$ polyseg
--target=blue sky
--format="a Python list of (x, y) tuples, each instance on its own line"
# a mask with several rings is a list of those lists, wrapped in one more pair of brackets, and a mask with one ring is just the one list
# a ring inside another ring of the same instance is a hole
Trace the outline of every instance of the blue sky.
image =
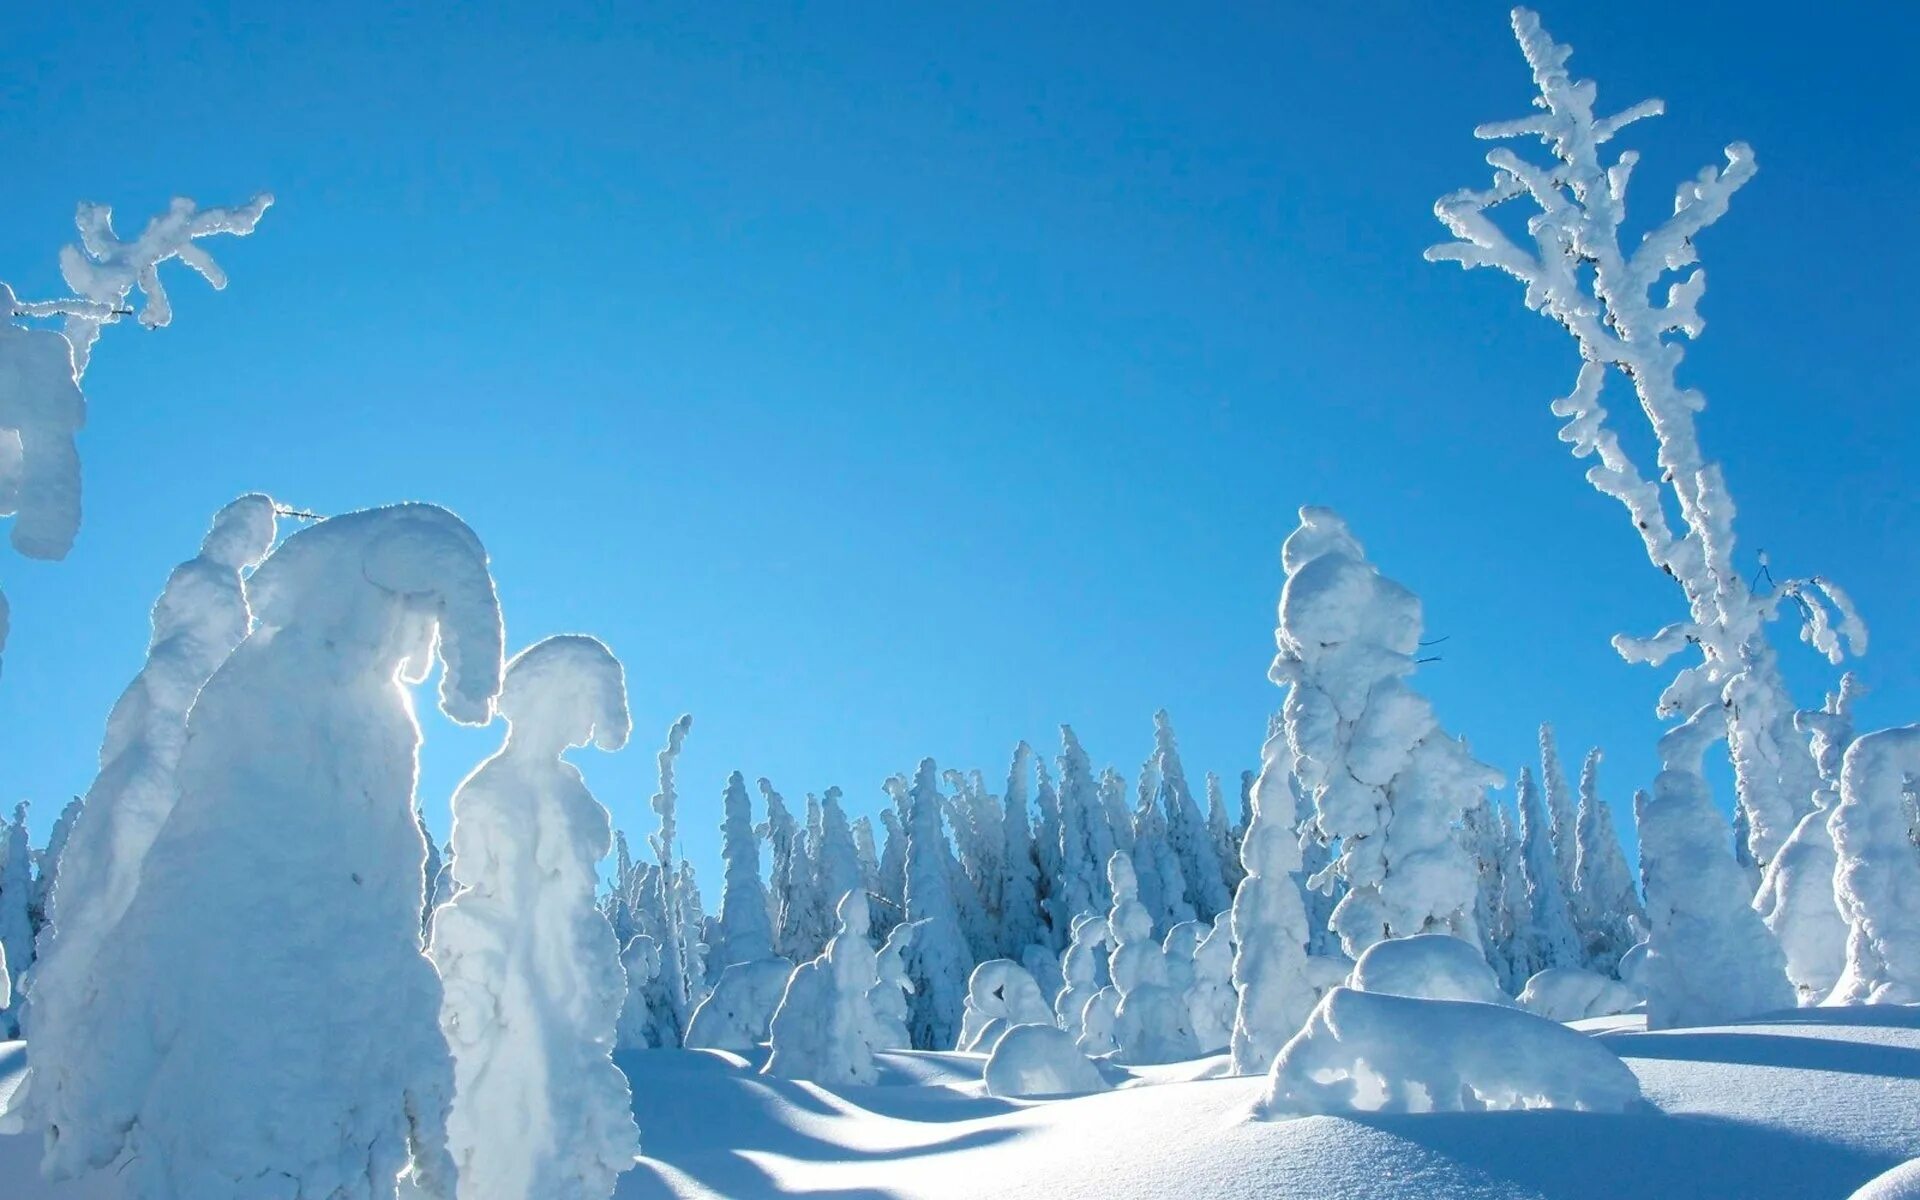
[[(76, 199), (112, 202), (128, 232), (177, 191), (216, 204), (271, 189), (280, 199), (254, 238), (211, 246), (235, 280), (224, 295), (178, 274), (174, 328), (109, 330), (88, 373), (87, 524), (67, 563), (0, 562), (15, 617), (0, 705), (4, 794), (35, 800), (37, 828), (88, 781), (107, 707), (140, 662), (152, 594), (222, 502), (253, 488), (324, 513), (417, 497), (460, 511), (492, 550), (513, 646), (562, 630), (600, 634), (626, 662), (639, 734), (630, 752), (581, 762), (620, 825), (645, 829), (656, 742), (678, 712), (696, 714), (682, 770), (687, 852), (708, 867), (726, 770), (768, 775), (791, 797), (838, 783), (861, 812), (923, 754), (1000, 777), (1017, 737), (1048, 747), (1069, 720), (1097, 758), (1133, 770), (1150, 748), (1152, 710), (1170, 708), (1191, 770), (1249, 768), (1279, 692), (1266, 682), (1281, 542), (1303, 502), (1341, 508), (1384, 569), (1421, 593), (1444, 657), (1417, 676), (1449, 727), (1510, 773), (1530, 755), (1537, 721), (1555, 721), (1569, 756), (1601, 743), (1616, 805), (1651, 777), (1660, 673), (1618, 662), (1606, 639), (1674, 620), (1678, 595), (1557, 442), (1548, 402), (1572, 386), (1574, 348), (1501, 277), (1422, 263), (1437, 194), (1486, 179), (1474, 124), (1523, 114), (1531, 89), (1499, 5), (1053, 6), (490, 5), (486, 13), (348, 2), (321, 6), (10, 6), (0, 15), (1, 275), (25, 295), (51, 294)], [(1887, 725), (1920, 717), (1916, 382), (1913, 218), (1920, 128), (1910, 117), (1911, 17), (1812, 22), (1787, 5), (1550, 5), (1543, 15), (1612, 108), (1659, 94), (1671, 115), (1633, 129), (1641, 219), (1666, 212), (1674, 185), (1740, 137), (1756, 145), (1762, 173), (1704, 240), (1709, 328), (1685, 371), (1712, 402), (1701, 424), (1741, 503), (1742, 563), (1765, 547), (1779, 572), (1829, 574), (1850, 588), (1875, 630), (1862, 720)], [(443, 834), (446, 795), (499, 737), (428, 720), (421, 795)], [(1790, 674), (1809, 703), (1832, 676), (1789, 643)]]

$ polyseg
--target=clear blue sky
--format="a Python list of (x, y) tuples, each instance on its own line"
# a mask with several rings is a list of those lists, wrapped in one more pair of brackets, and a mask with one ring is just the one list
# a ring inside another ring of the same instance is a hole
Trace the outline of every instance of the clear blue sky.
[[(108, 330), (88, 375), (87, 520), (73, 557), (57, 566), (0, 558), (16, 626), (0, 694), (4, 794), (34, 799), (37, 828), (88, 782), (107, 707), (141, 660), (147, 605), (219, 504), (252, 488), (325, 513), (418, 497), (463, 513), (492, 550), (513, 646), (562, 630), (600, 634), (626, 662), (639, 735), (627, 754), (580, 757), (620, 825), (647, 828), (653, 748), (676, 713), (697, 717), (683, 765), (687, 847), (708, 876), (724, 772), (770, 775), (790, 797), (834, 783), (870, 812), (884, 776), (926, 755), (1000, 776), (1017, 737), (1047, 747), (1070, 720), (1096, 757), (1132, 771), (1150, 748), (1152, 710), (1171, 709), (1192, 770), (1250, 767), (1279, 692), (1266, 682), (1281, 541), (1303, 502), (1344, 510), (1383, 569), (1421, 592), (1445, 658), (1417, 676), (1449, 726), (1509, 773), (1530, 756), (1537, 721), (1557, 722), (1569, 754), (1603, 743), (1616, 805), (1650, 778), (1661, 672), (1619, 663), (1606, 639), (1675, 619), (1678, 593), (1647, 562), (1620, 509), (1585, 486), (1546, 406), (1573, 383), (1575, 350), (1504, 278), (1423, 263), (1437, 194), (1486, 179), (1474, 124), (1523, 114), (1531, 90), (1500, 5), (1070, 6), (489, 5), (487, 12), (347, 2), (317, 6), (9, 5), (0, 15), (0, 274), (26, 295), (50, 294), (76, 199), (112, 202), (129, 230), (178, 191), (215, 204), (271, 189), (280, 199), (254, 238), (211, 246), (235, 280), (223, 295), (179, 274), (174, 328)], [(1830, 574), (1851, 589), (1874, 628), (1867, 723), (1920, 719), (1915, 326), (1920, 129), (1911, 112), (1915, 19), (1887, 8), (1811, 20), (1795, 5), (1621, 3), (1544, 9), (1611, 107), (1659, 94), (1672, 115), (1634, 128), (1642, 219), (1667, 211), (1675, 182), (1745, 137), (1763, 170), (1705, 241), (1708, 328), (1685, 373), (1712, 401), (1702, 426), (1741, 503), (1742, 563), (1763, 546), (1780, 572)], [(429, 719), (422, 796), (443, 834), (446, 794), (499, 734), (455, 732)], [(1787, 655), (1804, 703), (1831, 677), (1788, 636)]]

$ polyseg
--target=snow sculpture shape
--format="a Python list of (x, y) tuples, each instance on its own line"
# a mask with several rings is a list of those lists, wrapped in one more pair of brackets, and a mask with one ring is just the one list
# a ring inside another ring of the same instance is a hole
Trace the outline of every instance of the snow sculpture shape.
[(837, 1086), (878, 1083), (873, 1055), (886, 1037), (868, 997), (879, 983), (878, 959), (868, 940), (870, 907), (864, 891), (848, 890), (841, 896), (837, 907), (838, 929), (822, 954), (795, 969), (771, 1023), (771, 1053), (764, 1070), (769, 1074)]
[(1231, 911), (1218, 914), (1208, 931), (1195, 948), (1191, 959), (1192, 979), (1187, 995), (1188, 1011), (1196, 1045), (1201, 1054), (1212, 1054), (1228, 1049), (1231, 1042), (1237, 1008), (1237, 996), (1231, 980), (1234, 960)]
[(1052, 1025), (1033, 1024), (1015, 1026), (1000, 1037), (985, 1065), (983, 1077), (987, 1095), (1002, 1098), (1045, 1098), (1105, 1091), (1109, 1086), (1094, 1063), (1077, 1049), (1072, 1036)]
[[(1698, 307), (1707, 283), (1698, 263), (1697, 237), (1727, 211), (1731, 197), (1756, 173), (1753, 151), (1743, 142), (1727, 146), (1725, 170), (1706, 169), (1680, 186), (1672, 214), (1626, 251), (1620, 243), (1628, 184), (1639, 156), (1629, 150), (1606, 164), (1600, 150), (1626, 126), (1665, 111), (1661, 100), (1644, 100), (1611, 117), (1595, 116), (1596, 85), (1572, 77), (1567, 68), (1571, 50), (1550, 38), (1533, 11), (1516, 7), (1511, 23), (1539, 90), (1535, 115), (1480, 126), (1474, 134), (1482, 139), (1540, 138), (1553, 156), (1547, 165), (1529, 161), (1504, 146), (1491, 152), (1492, 187), (1451, 193), (1435, 203), (1436, 216), (1458, 240), (1427, 250), (1427, 259), (1502, 270), (1524, 283), (1526, 306), (1559, 322), (1577, 340), (1583, 362), (1573, 393), (1553, 403), (1553, 413), (1567, 421), (1559, 436), (1578, 458), (1594, 458), (1586, 480), (1625, 506), (1652, 563), (1681, 586), (1690, 616), (1648, 638), (1616, 636), (1614, 646), (1626, 660), (1658, 666), (1693, 645), (1703, 660), (1683, 670), (1660, 699), (1660, 715), (1677, 719), (1705, 711), (1726, 730), (1753, 861), (1768, 864), (1810, 803), (1817, 780), (1809, 755), (1792, 731), (1793, 710), (1766, 627), (1789, 601), (1803, 618), (1802, 638), (1833, 662), (1865, 652), (1867, 632), (1843, 591), (1822, 578), (1789, 581), (1757, 596), (1733, 560), (1735, 508), (1720, 467), (1702, 454), (1694, 416), (1706, 401), (1675, 378), (1685, 353), (1677, 337), (1696, 338), (1705, 327)], [(1657, 483), (1644, 475), (1612, 427), (1600, 397), (1611, 367), (1630, 380), (1657, 444)], [(1488, 216), (1490, 208), (1525, 197), (1541, 210), (1525, 224), (1534, 245), (1522, 248)], [(1677, 536), (1669, 521), (1661, 488), (1669, 489), (1684, 529)], [(1652, 293), (1674, 272), (1684, 272), (1658, 301)]]
[(978, 964), (970, 976), (957, 1049), (963, 1051), (982, 1051), (982, 1035), (987, 1023), (997, 1019), (1015, 1026), (1025, 1024), (1054, 1024), (1054, 1015), (1033, 978), (1023, 966), (1008, 959), (997, 959)]
[(1421, 604), (1411, 592), (1379, 573), (1336, 512), (1309, 506), (1281, 551), (1287, 578), (1280, 601), (1277, 655), (1269, 677), (1289, 687), (1283, 715), (1296, 778), (1313, 799), (1319, 834), (1342, 843), (1332, 868), (1350, 888), (1332, 914), (1344, 950), (1353, 957), (1383, 938), (1448, 931), (1477, 941), (1473, 918), (1478, 883), (1474, 864), (1452, 830), (1499, 776), (1439, 728), (1428, 701), (1402, 682), (1414, 670), (1421, 630)]
[(1848, 925), (1845, 965), (1827, 1003), (1920, 1003), (1920, 861), (1912, 849), (1908, 812), (1901, 798), (1906, 781), (1920, 776), (1920, 724), (1862, 735), (1845, 753), (1839, 802), (1829, 820), (1837, 863), (1834, 880), (1839, 910)]
[(537, 642), (508, 663), (498, 707), (508, 726), (503, 746), (463, 781), (452, 799), (455, 896), (435, 914), (430, 956), (445, 986), (439, 1021), (453, 1055), (455, 1088), (446, 1135), (458, 1172), (458, 1200), (506, 1200), (535, 1195), (560, 1200), (604, 1200), (640, 1150), (628, 1083), (610, 1057), (627, 988), (614, 931), (594, 901), (598, 863), (612, 848), (610, 818), (563, 752), (590, 744), (609, 753), (625, 746), (632, 730), (622, 665), (602, 643), (584, 635), (561, 635)]
[(1085, 1032), (1085, 1013), (1088, 1003), (1102, 990), (1101, 976), (1110, 937), (1105, 919), (1090, 913), (1079, 915), (1073, 922), (1070, 943), (1062, 958), (1062, 969), (1065, 985), (1055, 1000), (1055, 1023), (1077, 1038)]
[(1501, 989), (1493, 971), (1478, 948), (1450, 935), (1428, 934), (1377, 943), (1360, 956), (1352, 969), (1349, 987), (1372, 994), (1388, 994), (1427, 999), (1506, 1005), (1513, 1003)]
[(271, 498), (253, 493), (235, 500), (216, 514), (196, 556), (175, 567), (153, 607), (147, 660), (110, 710), (98, 770), (63, 847), (35, 973), (36, 1014), (31, 1020), (35, 1048), (34, 1087), (15, 1101), (33, 1103), (35, 1123), (52, 1126), (83, 1118), (109, 1080), (77, 1078), (69, 1073), (94, 1060), (85, 1043), (97, 1026), (99, 1006), (120, 1001), (101, 992), (92, 973), (100, 950), (138, 889), (145, 857), (174, 808), (178, 793), (176, 770), (187, 735), (187, 712), (204, 684), (248, 632), (250, 616), (242, 575), (263, 560), (277, 532)]
[(1241, 845), (1246, 875), (1231, 906), (1232, 935), (1235, 947), (1231, 971), (1237, 1001), (1230, 1039), (1233, 1071), (1242, 1075), (1264, 1071), (1309, 1013), (1315, 1001), (1305, 979), (1308, 933), (1305, 907), (1295, 876), (1303, 866), (1290, 773), (1287, 732), (1278, 726), (1271, 730), (1261, 750), (1261, 767), (1251, 791), (1252, 813)]
[[(57, 331), (24, 328), (0, 318), (0, 514), (15, 517), (10, 539), (16, 550), (30, 558), (62, 560), (72, 547), (81, 522), (81, 475), (75, 439), (85, 420), (85, 401), (79, 386), (73, 346)], [(11, 314), (18, 306), (7, 285), (0, 284), (0, 307)]]
[(1551, 968), (1538, 973), (1528, 980), (1518, 999), (1519, 1007), (1547, 1020), (1566, 1022), (1627, 1012), (1639, 1002), (1639, 997), (1631, 988), (1591, 971), (1572, 968)]
[(1545, 1108), (1624, 1113), (1643, 1103), (1638, 1080), (1619, 1058), (1597, 1040), (1512, 1007), (1418, 999), (1337, 988), (1320, 1002), (1304, 1027), (1282, 1050), (1269, 1073), (1266, 1091), (1253, 1110), (1262, 1119), (1340, 1112), (1454, 1112)]
[(190, 712), (174, 811), (147, 854), (137, 894), (99, 952), (95, 984), (106, 998), (64, 1068), (89, 1083), (85, 1104), (60, 1103), (47, 1136), (50, 1170), (63, 1175), (108, 1167), (140, 1197), (239, 1200), (272, 1191), (285, 1200), (364, 1200), (392, 1196), (403, 1169), (432, 1196), (452, 1193), (452, 1165), (443, 1134), (454, 1074), (438, 1021), (442, 986), (419, 941), (425, 846), (413, 815), (419, 733), (406, 684), (423, 681), (435, 656), (443, 663), (439, 706), (457, 722), (489, 721), (502, 680), (501, 615), (482, 544), (456, 516), (432, 505), (406, 504), (337, 516), (292, 535), (249, 580), (256, 626), (202, 689)]
[(1114, 946), (1108, 960), (1116, 1003), (1113, 1012), (1113, 1036), (1119, 1061), (1132, 1064), (1166, 1063), (1196, 1057), (1197, 1049), (1183, 993), (1169, 985), (1167, 963), (1160, 944), (1153, 939), (1153, 921), (1140, 899), (1133, 864), (1126, 854), (1116, 851), (1108, 862), (1108, 878), (1114, 904), (1107, 921)]
[(877, 955), (877, 982), (868, 995), (878, 1031), (875, 1049), (908, 1049), (912, 1043), (907, 1023), (909, 1013), (908, 998), (915, 989), (907, 971), (905, 956), (918, 927), (917, 923), (903, 921), (893, 927)]
[(1746, 874), (1728, 850), (1727, 826), (1713, 806), (1700, 766), (1704, 747), (1718, 732), (1718, 713), (1703, 711), (1664, 735), (1659, 745), (1664, 768), (1656, 778), (1653, 796), (1637, 807), (1650, 930), (1648, 954), (1644, 966), (1648, 1029), (1720, 1023), (1796, 1005), (1781, 949), (1750, 904), (1751, 891)]
[(723, 969), (690, 1021), (685, 1043), (688, 1049), (720, 1049), (738, 1052), (749, 1051), (769, 1040), (772, 1016), (780, 1003), (793, 967), (787, 960), (775, 957), (736, 963)]

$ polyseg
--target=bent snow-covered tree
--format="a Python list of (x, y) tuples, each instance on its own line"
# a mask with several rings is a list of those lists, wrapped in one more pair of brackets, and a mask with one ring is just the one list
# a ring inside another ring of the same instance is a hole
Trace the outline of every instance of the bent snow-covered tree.
[[(1568, 73), (1569, 48), (1552, 40), (1534, 13), (1518, 7), (1512, 24), (1539, 90), (1533, 116), (1483, 125), (1474, 132), (1483, 139), (1538, 137), (1550, 149), (1550, 163), (1530, 162), (1504, 146), (1487, 155), (1495, 175), (1490, 189), (1457, 191), (1438, 200), (1435, 214), (1459, 240), (1429, 249), (1428, 259), (1503, 270), (1525, 284), (1527, 306), (1561, 323), (1576, 339), (1583, 362), (1574, 391), (1551, 406), (1566, 423), (1559, 436), (1578, 458), (1594, 458), (1587, 482), (1624, 505), (1652, 562), (1681, 587), (1689, 616), (1649, 637), (1616, 636), (1613, 644), (1627, 660), (1658, 665), (1693, 645), (1702, 659), (1682, 670), (1660, 699), (1663, 718), (1712, 720), (1728, 739), (1751, 860), (1765, 866), (1808, 810), (1818, 781), (1808, 750), (1792, 730), (1794, 710), (1765, 626), (1790, 603), (1803, 620), (1802, 637), (1832, 661), (1866, 649), (1866, 630), (1842, 590), (1825, 579), (1794, 580), (1757, 595), (1734, 563), (1734, 505), (1720, 466), (1704, 458), (1695, 422), (1705, 398), (1676, 380), (1685, 353), (1679, 339), (1698, 337), (1705, 325), (1698, 308), (1707, 278), (1697, 266), (1697, 236), (1726, 212), (1731, 196), (1754, 176), (1755, 155), (1743, 142), (1727, 146), (1725, 170), (1707, 169), (1680, 186), (1672, 215), (1646, 233), (1630, 252), (1621, 246), (1627, 187), (1638, 157), (1630, 150), (1605, 163), (1600, 149), (1628, 125), (1664, 111), (1660, 100), (1644, 100), (1611, 117), (1595, 116), (1596, 86)], [(1654, 479), (1643, 473), (1609, 421), (1600, 397), (1611, 368), (1629, 379), (1657, 446)], [(1540, 208), (1526, 223), (1533, 246), (1517, 244), (1488, 214), (1497, 206), (1524, 197)], [(1682, 273), (1658, 300), (1653, 293), (1673, 273)], [(1669, 498), (1682, 523), (1677, 533), (1668, 516)]]
[(205, 683), (248, 632), (250, 618), (243, 574), (264, 559), (277, 531), (273, 500), (260, 494), (239, 498), (217, 513), (197, 555), (174, 568), (153, 608), (147, 661), (110, 710), (97, 772), (61, 849), (55, 888), (47, 898), (48, 927), (41, 936), (34, 978), (36, 1003), (31, 1032), (36, 1049), (30, 1096), (38, 1126), (69, 1124), (91, 1110), (114, 1081), (76, 1075), (83, 1067), (113, 1068), (90, 1054), (83, 1042), (97, 1029), (96, 1008), (120, 1000), (101, 992), (94, 974), (98, 953), (136, 893), (147, 854), (176, 805), (176, 770), (187, 735), (187, 712)]
[(134, 899), (99, 950), (95, 984), (107, 998), (66, 1052), (86, 1060), (61, 1067), (104, 1084), (84, 1105), (64, 1106), (47, 1132), (48, 1169), (62, 1175), (106, 1169), (140, 1197), (242, 1200), (270, 1191), (286, 1200), (385, 1200), (406, 1171), (431, 1195), (450, 1195), (452, 1168), (443, 1133), (454, 1077), (439, 1023), (441, 984), (420, 943), (426, 850), (413, 810), (420, 734), (407, 684), (423, 682), (436, 655), (442, 664), (439, 707), (458, 723), (489, 722), (502, 681), (502, 618), (483, 547), (466, 525), (440, 507), (406, 504), (334, 517), (291, 536), (249, 580), (255, 627), (202, 689), (190, 712), (174, 810), (147, 855)]
[(612, 849), (610, 818), (563, 752), (590, 743), (607, 752), (623, 748), (631, 732), (623, 671), (606, 646), (589, 636), (565, 635), (544, 639), (518, 654), (508, 665), (498, 707), (508, 726), (503, 746), (462, 783), (452, 799), (455, 896), (435, 914), (430, 955), (446, 989), (439, 1019), (453, 1056), (455, 1089), (446, 1135), (458, 1175), (458, 1200), (605, 1200), (639, 1151), (627, 1079), (610, 1059), (627, 988), (614, 931), (594, 901), (598, 862)]
[(1403, 682), (1415, 669), (1422, 622), (1420, 602), (1412, 592), (1378, 572), (1341, 518), (1329, 508), (1305, 507), (1281, 554), (1287, 577), (1280, 600), (1277, 656), (1269, 677), (1289, 688), (1282, 714), (1295, 775), (1312, 798), (1320, 836), (1339, 840), (1340, 852), (1329, 867), (1349, 888), (1331, 916), (1344, 950), (1352, 958), (1383, 938), (1441, 931), (1479, 942), (1473, 916), (1478, 886), (1475, 864), (1453, 832), (1456, 824), (1501, 777), (1440, 728), (1428, 701)]

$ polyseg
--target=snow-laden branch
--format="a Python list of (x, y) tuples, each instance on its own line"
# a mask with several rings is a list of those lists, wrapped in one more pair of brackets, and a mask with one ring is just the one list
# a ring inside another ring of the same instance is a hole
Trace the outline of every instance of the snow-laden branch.
[[(1648, 99), (1609, 116), (1595, 115), (1596, 85), (1568, 73), (1569, 48), (1552, 40), (1534, 13), (1519, 7), (1511, 21), (1538, 91), (1534, 115), (1481, 125), (1474, 134), (1487, 141), (1537, 137), (1549, 150), (1549, 162), (1531, 161), (1503, 145), (1485, 156), (1494, 173), (1490, 188), (1454, 191), (1436, 202), (1435, 214), (1457, 239), (1428, 249), (1427, 259), (1502, 270), (1524, 283), (1527, 307), (1555, 319), (1576, 339), (1583, 362), (1574, 390), (1551, 406), (1564, 423), (1559, 435), (1576, 458), (1589, 459), (1588, 483), (1626, 508), (1652, 563), (1678, 582), (1690, 615), (1649, 637), (1616, 636), (1614, 646), (1629, 661), (1659, 665), (1689, 646), (1700, 648), (1701, 661), (1682, 670), (1660, 699), (1660, 715), (1674, 719), (1712, 704), (1722, 706), (1756, 860), (1767, 861), (1811, 802), (1813, 774), (1790, 724), (1793, 708), (1763, 630), (1789, 600), (1801, 621), (1801, 637), (1833, 662), (1866, 649), (1866, 630), (1844, 593), (1823, 579), (1794, 580), (1759, 595), (1733, 566), (1735, 508), (1719, 466), (1704, 459), (1695, 422), (1705, 398), (1676, 380), (1685, 341), (1701, 335), (1705, 270), (1698, 268), (1697, 236), (1726, 213), (1731, 199), (1756, 173), (1755, 154), (1742, 142), (1726, 147), (1724, 168), (1707, 167), (1678, 188), (1672, 214), (1627, 248), (1619, 238), (1637, 154), (1628, 150), (1606, 160), (1602, 150), (1627, 125), (1664, 112), (1663, 102)], [(1658, 445), (1654, 470), (1642, 470), (1624, 447), (1600, 399), (1610, 367), (1629, 378)], [(1496, 207), (1518, 199), (1533, 203), (1524, 241), (1509, 235), (1490, 215)]]

